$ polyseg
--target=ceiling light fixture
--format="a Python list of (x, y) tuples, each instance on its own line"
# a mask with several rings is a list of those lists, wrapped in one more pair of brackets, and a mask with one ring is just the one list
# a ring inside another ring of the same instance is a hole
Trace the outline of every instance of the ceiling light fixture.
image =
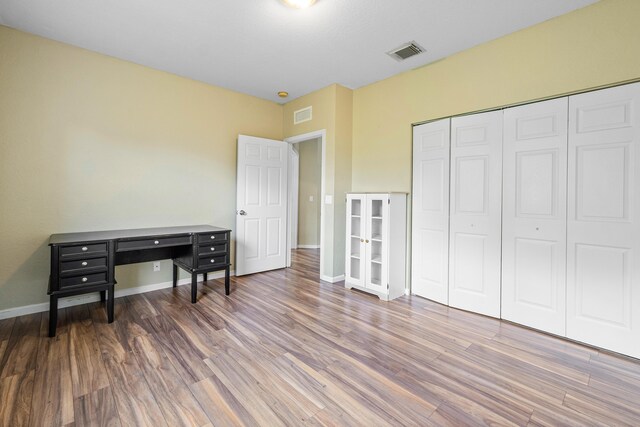
[(285, 98), (289, 96), (288, 92), (284, 91), (280, 91), (279, 90), (278, 95), (281, 98)]
[(316, 1), (317, 0), (282, 0), (286, 5), (293, 8), (302, 9), (307, 8), (313, 5)]

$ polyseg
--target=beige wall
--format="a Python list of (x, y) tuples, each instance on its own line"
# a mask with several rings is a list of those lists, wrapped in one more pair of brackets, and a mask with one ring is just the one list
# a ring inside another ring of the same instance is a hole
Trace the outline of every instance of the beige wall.
[(640, 78), (640, 0), (604, 0), (594, 5), (543, 23), (463, 52), (428, 66), (390, 78), (355, 91), (353, 98), (353, 173), (352, 186), (354, 191), (411, 191), (411, 127), (412, 123), (582, 90), (621, 81)]
[[(82, 230), (205, 223), (234, 227), (236, 137), (240, 133), (278, 139), (324, 129), (326, 133), (325, 195), (333, 195), (333, 204), (325, 204), (322, 275), (334, 278), (344, 273), (345, 191), (411, 191), (411, 123), (573, 92), (640, 77), (640, 0), (604, 0), (594, 5), (463, 52), (433, 64), (353, 91), (334, 84), (283, 106), (0, 27), (0, 236), (0, 310), (44, 301), (49, 264), (46, 243), (50, 233)], [(161, 273), (153, 273), (150, 264), (117, 268), (119, 287), (169, 281), (169, 263), (163, 262)], [(313, 120), (293, 126), (292, 111), (313, 105)]]
[[(301, 143), (295, 144), (299, 157), (299, 183), (298, 206), (298, 245), (317, 246), (320, 244), (320, 200), (319, 200), (321, 188), (321, 146), (319, 138)], [(313, 201), (309, 200), (312, 195)]]
[[(236, 138), (239, 133), (282, 140), (283, 109), (280, 105), (161, 72), (6, 28), (0, 27), (0, 249), (0, 310), (47, 301), (46, 291), (49, 268), (48, 238), (50, 233), (206, 223), (234, 229), (235, 219)], [(170, 262), (163, 260), (160, 272), (154, 273), (150, 263), (117, 268), (118, 288), (171, 281)]]
[[(352, 114), (353, 91), (335, 84), (294, 100), (284, 105), (284, 136), (287, 138), (321, 130), (326, 130), (325, 147), (325, 168), (324, 193), (321, 197), (321, 202), (325, 204), (322, 220), (323, 227), (323, 238), (321, 275), (330, 278), (338, 277), (344, 274), (345, 226), (345, 194), (351, 188), (351, 178)], [(293, 125), (293, 112), (308, 106), (313, 106), (313, 120)], [(333, 198), (331, 205), (324, 203), (324, 198), (327, 194)]]

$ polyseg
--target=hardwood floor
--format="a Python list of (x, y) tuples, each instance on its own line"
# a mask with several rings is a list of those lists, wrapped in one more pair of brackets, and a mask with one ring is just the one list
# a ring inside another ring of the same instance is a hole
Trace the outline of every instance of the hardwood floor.
[(103, 305), (96, 303), (61, 310), (57, 338), (47, 338), (47, 313), (0, 321), (0, 426), (106, 425), (111, 426), (268, 426), (529, 425), (533, 426), (640, 425), (640, 363), (528, 330), (508, 323), (452, 309), (413, 296), (387, 303), (357, 291), (346, 291), (342, 285), (319, 282), (317, 250), (297, 250), (292, 268), (233, 279), (231, 296), (225, 297), (222, 280), (213, 280), (200, 287), (198, 304), (191, 305), (188, 286), (117, 299), (115, 323), (107, 324)]

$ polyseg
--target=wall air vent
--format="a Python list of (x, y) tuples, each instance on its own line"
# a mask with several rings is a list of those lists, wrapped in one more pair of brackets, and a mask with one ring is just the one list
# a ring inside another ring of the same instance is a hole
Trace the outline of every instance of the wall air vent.
[(294, 119), (294, 125), (312, 120), (312, 106), (310, 106), (302, 109), (298, 110), (293, 113)]
[(403, 61), (409, 58), (422, 53), (426, 50), (420, 46), (416, 43), (412, 41), (404, 44), (398, 48), (394, 49), (386, 53), (393, 58), (398, 61)]

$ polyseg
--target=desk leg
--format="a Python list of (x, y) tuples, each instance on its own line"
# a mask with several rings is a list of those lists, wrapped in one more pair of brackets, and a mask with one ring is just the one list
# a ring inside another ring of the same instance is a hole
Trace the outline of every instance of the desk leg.
[(208, 274), (209, 273), (205, 272), (203, 274), (203, 280), (205, 283), (208, 279)]
[(174, 288), (177, 286), (178, 272), (178, 268), (176, 264), (173, 264), (173, 286)]
[(196, 273), (192, 273), (191, 278), (191, 302), (196, 304), (197, 300), (197, 275)]
[(107, 310), (108, 323), (113, 323), (114, 319), (114, 285), (111, 285), (108, 291)]
[(57, 323), (58, 299), (58, 296), (52, 295), (50, 297), (50, 302), (49, 325), (49, 337), (55, 337), (56, 333)]
[(225, 295), (229, 295), (230, 293), (230, 268), (228, 265), (225, 270)]
[(105, 302), (106, 300), (106, 290), (102, 290), (104, 291), (100, 291), (100, 300), (101, 302)]

